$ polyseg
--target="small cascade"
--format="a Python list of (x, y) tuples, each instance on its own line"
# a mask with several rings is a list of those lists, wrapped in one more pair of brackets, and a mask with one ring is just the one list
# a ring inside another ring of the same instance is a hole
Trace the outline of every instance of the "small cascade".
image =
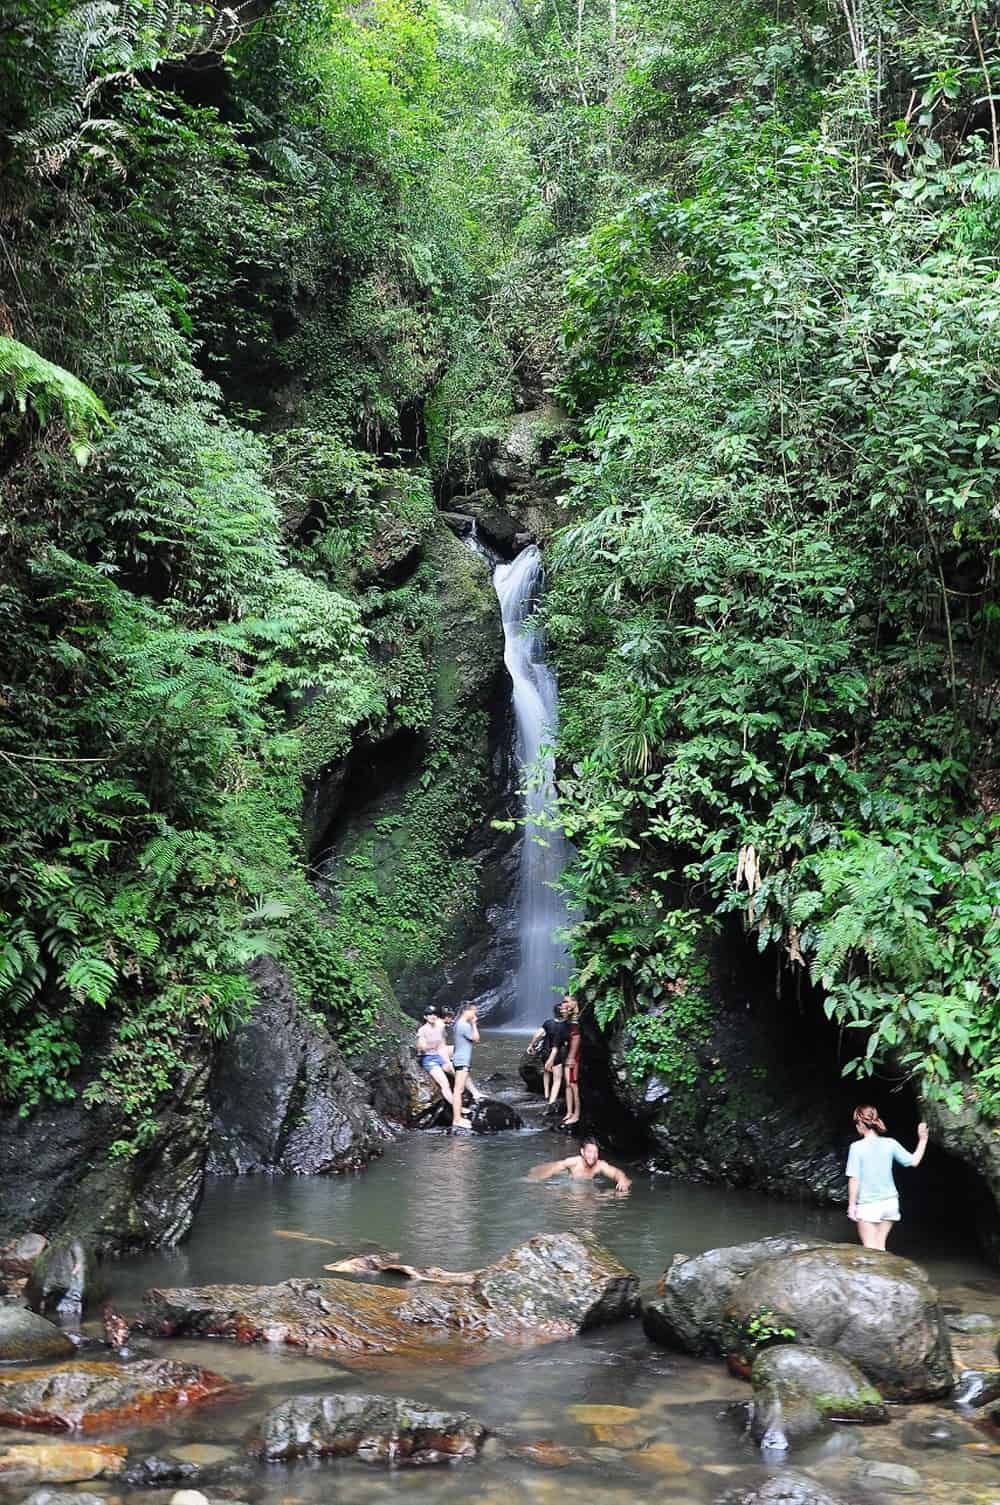
[(498, 563), (492, 578), (500, 602), (505, 641), (505, 662), (512, 679), (517, 763), (525, 785), (525, 828), (521, 851), (517, 900), (520, 955), (513, 1017), (508, 1021), (512, 1028), (534, 1028), (549, 1012), (559, 992), (565, 990), (570, 968), (568, 952), (559, 935), (571, 920), (563, 895), (555, 887), (571, 856), (569, 845), (559, 831), (546, 829), (541, 819), (555, 809), (554, 759), (551, 749), (558, 723), (558, 693), (555, 677), (545, 660), (541, 635), (531, 620), (545, 579), (541, 552), (534, 544), (521, 551), (510, 563)]

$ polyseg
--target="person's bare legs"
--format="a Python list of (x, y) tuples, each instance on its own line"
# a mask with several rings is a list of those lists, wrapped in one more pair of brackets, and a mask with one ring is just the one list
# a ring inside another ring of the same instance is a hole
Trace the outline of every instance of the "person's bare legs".
[(453, 1105), (453, 1095), (446, 1073), (442, 1067), (435, 1065), (429, 1069), (429, 1074), (438, 1087), (444, 1099), (449, 1105)]
[(882, 1227), (882, 1223), (874, 1223), (858, 1219), (856, 1224), (859, 1238), (865, 1248), (880, 1249), (884, 1248), (884, 1244), (880, 1242), (880, 1231)]
[(572, 1126), (579, 1122), (580, 1116), (580, 1103), (579, 1088), (577, 1084), (567, 1081), (566, 1090), (566, 1103), (567, 1113), (563, 1121), (563, 1126)]
[(563, 1077), (563, 1064), (558, 1062), (553, 1066), (552, 1073), (552, 1088), (550, 1096), (547, 1100), (550, 1105), (556, 1104), (560, 1095), (562, 1089)]
[(888, 1237), (894, 1225), (893, 1220), (884, 1220), (877, 1225), (878, 1234), (880, 1241), (877, 1247), (884, 1251), (886, 1250)]
[(468, 1069), (464, 1067), (456, 1067), (453, 1097), (453, 1114), (452, 1127), (472, 1128), (471, 1122), (463, 1117), (463, 1102), (464, 1090), (468, 1073)]

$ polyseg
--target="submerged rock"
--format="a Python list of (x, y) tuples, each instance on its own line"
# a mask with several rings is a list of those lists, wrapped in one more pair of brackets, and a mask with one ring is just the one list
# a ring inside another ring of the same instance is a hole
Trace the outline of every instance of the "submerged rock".
[(754, 1269), (785, 1254), (820, 1247), (830, 1247), (824, 1242), (794, 1235), (774, 1236), (749, 1243), (712, 1250), (691, 1258), (678, 1257), (661, 1279), (658, 1298), (643, 1304), (643, 1327), (652, 1341), (693, 1354), (724, 1354), (730, 1345), (731, 1334), (726, 1316), (727, 1310), (741, 1282)]
[(342, 1279), (293, 1279), (273, 1287), (223, 1286), (150, 1290), (146, 1296), (144, 1325), (155, 1334), (224, 1337), (243, 1343), (270, 1341), (323, 1352), (420, 1353), (442, 1332), (454, 1331), (470, 1342), (525, 1336), (541, 1341), (563, 1337), (634, 1314), (637, 1302), (638, 1279), (587, 1234), (548, 1234), (535, 1237), (478, 1273), (470, 1283), (406, 1290)]
[(127, 1451), (125, 1447), (94, 1443), (86, 1444), (59, 1440), (40, 1443), (17, 1443), (0, 1447), (0, 1485), (58, 1484), (79, 1482), (119, 1474), (124, 1467)]
[(830, 1422), (887, 1422), (888, 1410), (880, 1395), (855, 1365), (832, 1351), (807, 1346), (785, 1345), (765, 1350), (757, 1355), (752, 1370), (753, 1399), (750, 1408), (750, 1433), (761, 1448), (784, 1450), (815, 1435)]
[(22, 1307), (0, 1306), (0, 1362), (30, 1362), (71, 1356), (75, 1351), (74, 1344), (62, 1330), (46, 1319)]
[(158, 1359), (127, 1364), (112, 1362), (81, 1362), (66, 1366), (17, 1369), (0, 1374), (0, 1426), (59, 1431), (96, 1431), (118, 1426), (221, 1395), (233, 1388), (226, 1379), (193, 1365)]
[(208, 1169), (219, 1174), (241, 1174), (274, 1170), (294, 1174), (321, 1174), (361, 1169), (395, 1137), (388, 1123), (368, 1105), (368, 1086), (349, 1069), (339, 1048), (324, 1026), (307, 1018), (299, 1009), (288, 975), (270, 958), (261, 958), (251, 968), (257, 999), (251, 1015), (222, 1045), (212, 1087), (213, 1117)]
[(265, 1418), (262, 1433), (252, 1450), (268, 1461), (288, 1461), (301, 1458), (356, 1456), (364, 1462), (384, 1465), (446, 1463), (459, 1458), (475, 1458), (487, 1435), (483, 1425), (468, 1415), (431, 1409), (418, 1402), (376, 1395), (337, 1395), (295, 1396), (279, 1405)]
[(841, 1499), (807, 1476), (794, 1470), (782, 1470), (781, 1474), (773, 1475), (756, 1484), (741, 1485), (727, 1491), (716, 1499), (713, 1505), (843, 1505)]
[(104, 1497), (95, 1493), (74, 1491), (61, 1491), (43, 1487), (36, 1490), (24, 1500), (23, 1505), (105, 1505)]
[(726, 1315), (739, 1329), (764, 1312), (793, 1327), (798, 1342), (830, 1348), (854, 1362), (888, 1398), (899, 1400), (932, 1399), (948, 1393), (953, 1383), (950, 1346), (936, 1292), (920, 1266), (896, 1256), (855, 1246), (834, 1246), (793, 1252), (757, 1266), (738, 1286)]
[(855, 1481), (862, 1489), (880, 1494), (897, 1495), (917, 1495), (923, 1492), (923, 1483), (921, 1475), (915, 1470), (904, 1465), (880, 1461), (872, 1461), (861, 1464), (854, 1475)]

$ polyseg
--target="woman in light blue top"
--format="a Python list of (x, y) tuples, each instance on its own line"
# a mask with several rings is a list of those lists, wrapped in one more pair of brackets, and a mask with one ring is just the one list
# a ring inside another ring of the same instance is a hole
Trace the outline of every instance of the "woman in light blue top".
[(918, 1167), (925, 1154), (929, 1131), (925, 1122), (918, 1125), (918, 1144), (913, 1152), (907, 1151), (894, 1139), (885, 1136), (885, 1126), (874, 1106), (862, 1105), (855, 1109), (853, 1117), (860, 1138), (851, 1145), (847, 1165), (849, 1197), (848, 1216), (857, 1222), (859, 1236), (863, 1246), (884, 1251), (892, 1224), (900, 1219), (899, 1201), (893, 1174), (894, 1163), (909, 1167)]

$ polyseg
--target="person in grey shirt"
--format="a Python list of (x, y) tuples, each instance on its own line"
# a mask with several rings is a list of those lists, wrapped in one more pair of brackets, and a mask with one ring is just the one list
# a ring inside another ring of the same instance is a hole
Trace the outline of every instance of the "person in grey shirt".
[(463, 1116), (463, 1094), (469, 1079), (473, 1044), (479, 1042), (476, 1007), (470, 1004), (459, 1010), (453, 1025), (453, 1052), (452, 1061), (455, 1072), (453, 1091), (453, 1128), (472, 1128), (472, 1123)]

